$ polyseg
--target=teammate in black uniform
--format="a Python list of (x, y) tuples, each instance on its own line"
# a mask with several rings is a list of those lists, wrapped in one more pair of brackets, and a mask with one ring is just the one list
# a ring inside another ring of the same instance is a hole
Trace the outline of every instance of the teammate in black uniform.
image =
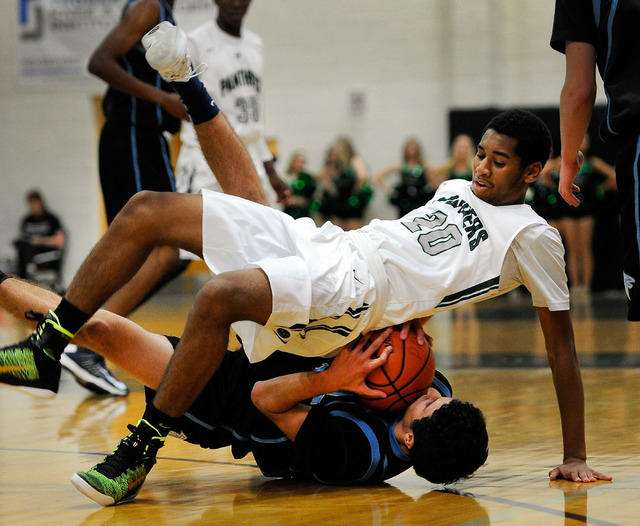
[(104, 97), (102, 107), (106, 120), (101, 133), (99, 151), (99, 164), (100, 178), (108, 224), (112, 221), (131, 196), (142, 190), (175, 191), (174, 173), (170, 161), (169, 147), (163, 132), (176, 133), (180, 128), (180, 119), (187, 119), (187, 113), (178, 96), (157, 71), (150, 67), (145, 58), (145, 51), (140, 41), (142, 36), (161, 21), (175, 23), (171, 8), (174, 0), (128, 0), (124, 6), (121, 21), (107, 36), (94, 52), (89, 63), (89, 71), (107, 82), (109, 86)]
[[(172, 11), (173, 0), (127, 0), (123, 8), (121, 19), (94, 51), (88, 65), (89, 71), (107, 82), (109, 86), (103, 99), (102, 108), (106, 119), (101, 132), (99, 146), (99, 172), (107, 223), (111, 223), (117, 214), (133, 195), (143, 190), (175, 191), (174, 173), (170, 161), (169, 146), (164, 133), (175, 134), (180, 128), (180, 120), (188, 118), (187, 113), (177, 94), (147, 62), (141, 37), (161, 21), (175, 23)], [(63, 366), (72, 373), (79, 383), (94, 392), (119, 396), (128, 394), (128, 387), (118, 380), (107, 367), (102, 357), (85, 348), (69, 345), (62, 359)], [(127, 315), (138, 305), (127, 305), (120, 301), (113, 301), (104, 307), (122, 315)], [(183, 270), (181, 266), (173, 271), (177, 274)], [(159, 250), (156, 255), (162, 254), (164, 250)]]
[(597, 90), (595, 78), (596, 66), (602, 78), (607, 98), (607, 109), (600, 127), (600, 135), (607, 142), (615, 146), (615, 167), (621, 215), (621, 226), (624, 249), (623, 270), (625, 287), (628, 299), (628, 320), (640, 322), (640, 256), (638, 242), (640, 238), (640, 177), (640, 55), (635, 51), (640, 41), (638, 30), (640, 26), (640, 1), (609, 2), (574, 0), (556, 0), (555, 14), (551, 43), (552, 48), (566, 55), (567, 72), (560, 100), (561, 152), (560, 193), (569, 204), (578, 207), (579, 201), (575, 194), (580, 190), (574, 182), (584, 158), (579, 149), (589, 124)]

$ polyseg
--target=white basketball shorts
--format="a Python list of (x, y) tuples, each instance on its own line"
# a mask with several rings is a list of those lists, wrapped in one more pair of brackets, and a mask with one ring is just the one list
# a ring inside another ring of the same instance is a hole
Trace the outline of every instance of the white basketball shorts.
[(331, 356), (365, 330), (371, 320), (372, 303), (376, 297), (376, 285), (368, 265), (350, 235), (329, 222), (318, 229), (310, 218), (294, 219), (278, 210), (243, 199), (215, 192), (203, 190), (203, 254), (206, 264), (215, 274), (248, 268), (261, 268), (268, 277), (273, 297), (272, 313), (265, 327), (248, 321), (236, 323), (233, 327), (242, 339), (246, 351), (251, 361), (260, 361), (277, 350), (305, 356)]

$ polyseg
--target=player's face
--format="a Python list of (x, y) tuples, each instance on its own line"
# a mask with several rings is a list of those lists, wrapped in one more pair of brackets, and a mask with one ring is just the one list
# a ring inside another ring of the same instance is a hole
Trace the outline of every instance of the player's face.
[(410, 422), (424, 418), (432, 415), (434, 411), (447, 404), (452, 400), (452, 398), (444, 397), (434, 388), (430, 387), (425, 395), (419, 398), (408, 407), (405, 413), (405, 421)]
[(474, 173), (472, 183), (472, 191), (477, 197), (490, 204), (498, 206), (523, 203), (528, 185), (536, 179), (537, 175), (535, 168), (539, 162), (525, 168), (521, 167), (521, 158), (514, 152), (518, 141), (511, 137), (497, 133), (493, 130), (489, 129), (483, 136), (478, 146), (474, 161)]
[(250, 4), (250, 0), (215, 0), (216, 5), (218, 6), (219, 14), (219, 18), (227, 25), (238, 27), (240, 26)]

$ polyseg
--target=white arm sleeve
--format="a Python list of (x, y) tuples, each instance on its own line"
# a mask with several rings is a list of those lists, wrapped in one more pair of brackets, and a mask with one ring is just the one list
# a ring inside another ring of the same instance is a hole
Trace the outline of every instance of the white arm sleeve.
[(537, 307), (545, 307), (552, 311), (569, 310), (570, 305), (564, 256), (564, 249), (558, 230), (547, 225), (534, 225), (525, 229), (519, 234), (511, 245), (509, 257), (515, 258), (518, 271), (521, 281), (531, 294), (533, 305)]

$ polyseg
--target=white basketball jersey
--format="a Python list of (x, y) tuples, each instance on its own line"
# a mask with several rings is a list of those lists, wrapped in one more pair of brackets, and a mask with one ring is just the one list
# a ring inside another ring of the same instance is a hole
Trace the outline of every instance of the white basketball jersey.
[(281, 212), (232, 196), (203, 192), (203, 255), (213, 273), (258, 266), (268, 277), (272, 293), (272, 313), (265, 326), (246, 321), (233, 324), (251, 361), (259, 361), (278, 349), (292, 354), (323, 356), (330, 355), (363, 332), (433, 315), (439, 312), (504, 293), (523, 284), (530, 290), (534, 306), (558, 310), (568, 310), (569, 298), (564, 267), (564, 253), (559, 234), (527, 205), (492, 206), (476, 198), (467, 180), (444, 182), (429, 203), (399, 220), (383, 221), (375, 220), (363, 229), (347, 232), (327, 222), (319, 229), (310, 218), (295, 219)]
[[(375, 220), (361, 230), (368, 234), (377, 252), (381, 256), (388, 279), (389, 289), (387, 303), (383, 317), (376, 325), (383, 326), (400, 323), (408, 319), (432, 315), (438, 312), (505, 293), (521, 284), (523, 269), (519, 267), (517, 258), (513, 258), (512, 268), (503, 268), (507, 253), (517, 235), (531, 225), (541, 225), (543, 231), (553, 229), (527, 205), (493, 206), (477, 198), (473, 193), (469, 181), (453, 180), (441, 184), (433, 200), (399, 220), (389, 221)], [(553, 258), (562, 261), (563, 249), (556, 231), (557, 245), (551, 247)], [(563, 263), (559, 263), (558, 284), (553, 286), (562, 287)]]
[[(253, 163), (270, 200), (274, 202), (274, 193), (269, 184), (263, 164), (273, 158), (267, 146), (264, 136), (262, 89), (262, 78), (264, 63), (262, 41), (258, 35), (243, 28), (240, 37), (234, 37), (222, 31), (213, 19), (193, 30), (188, 36), (191, 60), (194, 65), (202, 63), (207, 64), (207, 69), (200, 77), (211, 96), (227, 119), (233, 129), (245, 146), (252, 159)], [(176, 168), (176, 173), (198, 171), (198, 180), (191, 183), (195, 190), (185, 189), (185, 185), (178, 181), (178, 191), (196, 191), (202, 188), (221, 190), (215, 181), (207, 181), (210, 171), (202, 154), (193, 125), (189, 122), (183, 122), (181, 136), (182, 145)]]

